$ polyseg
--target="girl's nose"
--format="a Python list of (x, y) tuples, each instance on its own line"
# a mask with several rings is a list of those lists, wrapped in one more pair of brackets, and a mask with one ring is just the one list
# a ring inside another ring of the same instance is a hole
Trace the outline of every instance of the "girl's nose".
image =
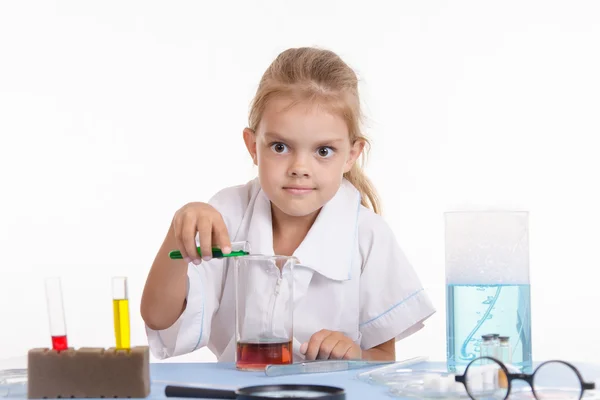
[(307, 167), (305, 160), (304, 160), (300, 157), (296, 157), (294, 160), (293, 164), (291, 166), (288, 171), (288, 175), (291, 177), (299, 178), (300, 177), (310, 177), (310, 172), (308, 168)]
[(309, 177), (310, 175), (307, 169), (302, 167), (294, 167), (289, 170), (289, 176), (292, 177)]
[(291, 171), (290, 174), (291, 177), (298, 178), (302, 177), (307, 178), (311, 175), (308, 174), (308, 172), (298, 171)]

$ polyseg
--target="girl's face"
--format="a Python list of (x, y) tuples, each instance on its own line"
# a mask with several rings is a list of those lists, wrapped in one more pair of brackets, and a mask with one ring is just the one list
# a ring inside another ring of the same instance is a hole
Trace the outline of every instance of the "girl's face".
[(342, 181), (344, 172), (348, 172), (364, 148), (364, 142), (358, 141), (350, 144), (348, 128), (344, 120), (318, 104), (308, 104), (300, 103), (288, 108), (291, 101), (285, 98), (277, 98), (268, 103), (256, 132), (248, 129), (244, 130), (244, 140), (258, 170), (259, 180), (262, 188), (274, 206), (289, 216), (302, 217), (314, 214), (335, 195)]

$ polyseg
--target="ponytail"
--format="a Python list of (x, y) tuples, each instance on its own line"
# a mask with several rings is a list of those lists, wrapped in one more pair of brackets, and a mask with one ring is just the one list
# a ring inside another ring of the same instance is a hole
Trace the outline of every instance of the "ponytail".
[(379, 199), (374, 186), (359, 164), (355, 163), (352, 167), (349, 172), (345, 173), (344, 177), (358, 190), (361, 195), (361, 204), (366, 207), (372, 209), (377, 214), (381, 214), (381, 207)]

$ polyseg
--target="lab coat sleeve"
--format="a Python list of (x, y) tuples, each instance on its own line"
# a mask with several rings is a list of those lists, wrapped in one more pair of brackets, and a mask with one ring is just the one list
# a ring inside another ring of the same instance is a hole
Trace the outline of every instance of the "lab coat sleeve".
[[(208, 262), (204, 261), (198, 266), (192, 263), (188, 264), (187, 277), (188, 281), (186, 298), (187, 302), (185, 310), (173, 325), (166, 329), (158, 331), (145, 327), (151, 352), (157, 359), (163, 359), (189, 353), (207, 345), (210, 336), (212, 319), (219, 307), (226, 271), (224, 259), (213, 259)], [(231, 238), (235, 234), (242, 219), (247, 202), (249, 185), (223, 189), (210, 199), (209, 203), (221, 213)], [(199, 244), (197, 234), (196, 239)]]
[(368, 210), (363, 210), (368, 214), (364, 216), (359, 233), (359, 247), (363, 262), (360, 286), (360, 319), (361, 347), (366, 350), (392, 339), (399, 340), (414, 333), (423, 327), (423, 322), (435, 312), (434, 308), (416, 273), (398, 244), (393, 233), (387, 224), (382, 218)]
[(222, 260), (214, 259), (208, 262), (203, 262), (197, 266), (192, 263), (188, 265), (187, 305), (184, 311), (175, 323), (165, 330), (153, 330), (146, 326), (146, 331), (150, 350), (156, 358), (163, 359), (189, 353), (207, 345), (213, 315), (218, 307), (222, 274)]

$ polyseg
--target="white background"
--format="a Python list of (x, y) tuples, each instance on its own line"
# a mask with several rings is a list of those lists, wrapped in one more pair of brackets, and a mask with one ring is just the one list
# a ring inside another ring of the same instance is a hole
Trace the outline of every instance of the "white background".
[[(175, 211), (188, 201), (205, 201), (220, 188), (245, 182), (256, 174), (242, 141), (250, 101), (263, 71), (280, 51), (293, 46), (316, 45), (337, 51), (358, 73), (373, 147), (367, 168), (383, 199), (384, 214), (439, 310), (422, 332), (398, 344), (398, 358), (424, 354), (441, 361), (445, 358), (444, 243), (443, 212), (456, 208), (511, 207), (530, 211), (533, 350), (535, 359), (562, 358), (579, 361), (597, 361), (600, 356), (598, 336), (600, 213), (598, 138), (600, 127), (600, 3), (593, 1), (357, 1), (237, 1), (128, 2), (124, 1), (4, 1), (0, 3), (0, 163), (2, 195), (0, 201), (0, 358), (22, 357), (30, 347), (50, 346), (43, 285), (45, 275), (62, 275), (69, 339), (72, 346), (113, 346), (110, 277), (126, 274), (130, 285), (133, 345), (147, 343), (138, 307), (145, 277)], [(214, 360), (212, 353), (204, 349), (172, 361)]]

